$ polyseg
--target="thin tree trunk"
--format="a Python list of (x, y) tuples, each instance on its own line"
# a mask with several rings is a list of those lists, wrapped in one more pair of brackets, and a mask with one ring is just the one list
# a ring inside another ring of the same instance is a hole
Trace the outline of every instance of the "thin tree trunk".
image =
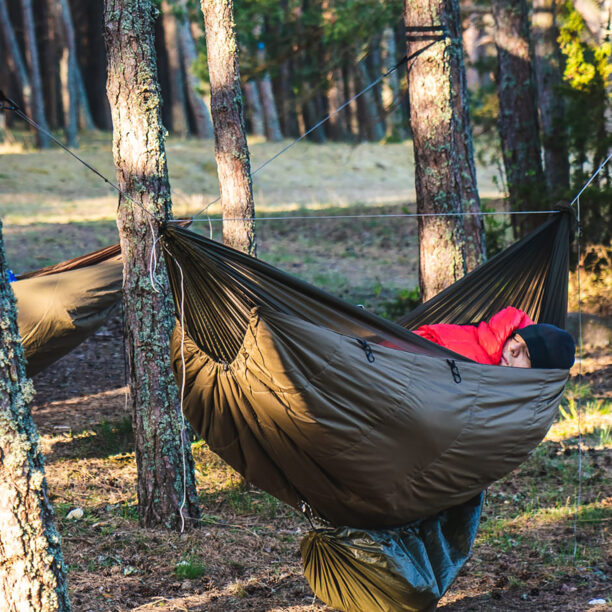
[(256, 80), (252, 80), (244, 84), (244, 89), (248, 105), (248, 113), (250, 120), (252, 133), (256, 136), (265, 136), (265, 132), (263, 112)]
[(26, 65), (21, 53), (10, 18), (7, 5), (5, 0), (0, 0), (0, 26), (2, 31), (8, 62), (22, 97), (25, 110), (28, 115), (32, 115), (32, 93), (30, 81)]
[(62, 101), (64, 116), (64, 126), (67, 146), (78, 147), (78, 103), (79, 99), (78, 84), (78, 65), (76, 57), (76, 47), (74, 29), (69, 5), (67, 0), (57, 0), (57, 17), (63, 32), (63, 47), (60, 74), (62, 83)]
[(223, 236), (225, 244), (254, 256), (256, 255), (256, 244), (254, 210), (249, 152), (245, 133), (236, 36), (233, 15), (233, 0), (202, 0), (201, 4), (205, 25), (208, 63), (211, 88), (211, 109), (215, 134), (215, 150), (221, 195), (223, 218)]
[[(20, 0), (21, 2), (23, 17), (23, 23), (29, 68), (30, 80), (32, 88), (31, 105), (31, 111), (32, 117), (42, 129), (48, 130), (48, 125), (45, 116), (39, 58), (35, 33), (33, 12), (31, 0)], [(39, 148), (44, 149), (48, 148), (50, 144), (50, 140), (48, 136), (39, 130), (36, 130), (36, 141)]]
[[(282, 140), (282, 136), (275, 99), (274, 98), (271, 79), (268, 71), (265, 71), (258, 81), (259, 90), (263, 113), (266, 136), (269, 141), (278, 142)], [(264, 65), (266, 61), (265, 52), (265, 46), (261, 42), (258, 46), (257, 56), (259, 65)]]
[(80, 67), (77, 62), (76, 69), (76, 78), (78, 94), (78, 102), (79, 124), (80, 129), (91, 131), (95, 130), (97, 126), (95, 126), (87, 92)]
[(532, 18), (535, 58), (535, 66), (542, 133), (546, 179), (549, 190), (552, 194), (561, 192), (569, 187), (569, 164), (567, 134), (565, 123), (565, 108), (564, 99), (559, 90), (562, 83), (561, 56), (557, 40), (559, 32), (556, 23), (556, 0), (533, 0), (533, 14)]
[(119, 187), (141, 206), (121, 198), (117, 220), (124, 263), (124, 298), (127, 344), (130, 372), (130, 397), (135, 435), (140, 522), (145, 526), (183, 527), (183, 520), (199, 517), (195, 487), (193, 460), (180, 412), (178, 391), (171, 372), (169, 345), (174, 319), (174, 309), (162, 260), (158, 273), (159, 291), (154, 290), (149, 279), (150, 254), (159, 233), (159, 224), (171, 216), (171, 204), (165, 152), (165, 130), (161, 122), (161, 100), (157, 72), (153, 32), (156, 9), (151, 0), (106, 0), (104, 21), (108, 63), (107, 91), (113, 118), (113, 151)]
[[(383, 81), (383, 101), (389, 120), (387, 126), (386, 134), (387, 138), (393, 141), (402, 141), (405, 137), (405, 131), (403, 125), (402, 109), (400, 101), (401, 99), (398, 71), (395, 71)], [(384, 66), (386, 70), (390, 69), (399, 59), (395, 42), (395, 36), (391, 27), (386, 27), (383, 33), (382, 44)]]
[(184, 83), (178, 36), (177, 31), (177, 21), (167, 0), (162, 0), (162, 20), (165, 45), (168, 61), (168, 77), (170, 85), (170, 106), (172, 122), (171, 128), (175, 135), (183, 137), (187, 135), (188, 129), (186, 118), (186, 110), (184, 90)]
[[(465, 72), (462, 57), (458, 0), (404, 0), (404, 16), (408, 35), (407, 50), (408, 55), (423, 49), (432, 42), (432, 33), (425, 35), (408, 29), (415, 27), (443, 26), (445, 32), (444, 37), (431, 45), (411, 62), (409, 77), (409, 92), (416, 170), (417, 212), (427, 214), (479, 211), (479, 201), (477, 193), (465, 83)], [(420, 267), (419, 283), (423, 300), (429, 299), (460, 278), (482, 259), (482, 225), (477, 222), (468, 226), (460, 215), (419, 217)]]
[[(328, 85), (327, 94), (328, 114), (334, 113), (344, 102), (342, 94), (343, 86), (342, 71), (338, 68), (334, 68), (328, 72), (327, 77)], [(328, 126), (331, 140), (340, 141), (346, 139), (346, 133), (345, 126), (346, 122), (344, 117), (346, 110), (335, 114), (329, 119)]]
[[(361, 96), (358, 100), (358, 106), (361, 110), (361, 122), (363, 123), (364, 133), (367, 139), (376, 142), (381, 141), (384, 137), (385, 133), (385, 129), (378, 113), (378, 107), (374, 91), (370, 89)], [(356, 64), (356, 90), (358, 92), (365, 88), (372, 80), (368, 72), (365, 59), (360, 59)], [(356, 56), (361, 57), (361, 50), (360, 45), (356, 45)]]
[[(54, 0), (35, 0), (33, 8), (36, 12), (36, 22), (35, 26), (36, 44), (39, 54), (42, 93), (45, 115), (50, 130), (57, 130), (64, 126), (63, 119), (62, 95), (61, 86), (61, 34), (57, 16), (56, 6)], [(44, 31), (44, 36), (39, 35)], [(37, 25), (42, 22), (43, 26)]]
[[(495, 40), (498, 56), (497, 88), (500, 108), (498, 122), (511, 208), (516, 211), (538, 209), (546, 205), (544, 198), (545, 187), (541, 159), (535, 86), (529, 48), (529, 25), (526, 1), (493, 0), (492, 9), (495, 22)], [(539, 223), (531, 216), (520, 218), (513, 215), (514, 229), (522, 237)]]
[(0, 220), (0, 311), (2, 318), (0, 329), (0, 523), (0, 601), (5, 612), (67, 612), (71, 609), (66, 582), (66, 572), (61, 549), (60, 535), (55, 527), (44, 470), (44, 464), (36, 428), (31, 416), (30, 405), (34, 392), (31, 381), (26, 378), (24, 353), (19, 335), (16, 315), (15, 300), (10, 287), (2, 237), (2, 225)]
[(195, 42), (190, 24), (185, 0), (179, 0), (178, 5), (182, 10), (183, 14), (178, 23), (178, 37), (185, 70), (186, 80), (187, 97), (194, 119), (197, 136), (206, 139), (213, 138), (214, 133), (210, 111), (200, 92), (201, 84), (200, 80), (194, 72), (194, 65), (197, 59), (197, 51)]

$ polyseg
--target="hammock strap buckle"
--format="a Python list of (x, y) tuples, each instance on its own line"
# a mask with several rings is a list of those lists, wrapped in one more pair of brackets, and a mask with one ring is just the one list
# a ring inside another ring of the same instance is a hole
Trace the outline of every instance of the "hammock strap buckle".
[(368, 342), (360, 338), (357, 338), (357, 341), (363, 349), (365, 353), (368, 363), (372, 363), (376, 360), (375, 359), (372, 348)]
[(455, 360), (448, 359), (446, 360), (450, 368), (451, 372), (454, 382), (458, 384), (462, 382), (462, 379), (458, 368), (456, 364)]

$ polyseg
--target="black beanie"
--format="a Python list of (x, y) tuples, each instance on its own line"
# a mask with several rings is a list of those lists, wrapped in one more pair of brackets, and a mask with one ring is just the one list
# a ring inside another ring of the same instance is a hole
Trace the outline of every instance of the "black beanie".
[(533, 368), (570, 369), (574, 362), (575, 347), (573, 339), (569, 333), (553, 325), (547, 324), (535, 324), (520, 329), (514, 332), (524, 340), (529, 350), (532, 369)]

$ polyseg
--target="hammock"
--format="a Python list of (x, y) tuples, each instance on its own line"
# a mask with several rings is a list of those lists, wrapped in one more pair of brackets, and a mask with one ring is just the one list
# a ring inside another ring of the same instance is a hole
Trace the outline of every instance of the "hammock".
[(69, 352), (98, 329), (106, 320), (120, 300), (122, 285), (122, 266), (119, 244), (83, 256), (19, 276), (12, 286), (17, 302), (19, 329), (27, 360), (26, 368), (28, 376), (33, 376), (47, 367)]
[[(510, 305), (523, 309), (534, 321), (565, 325), (571, 214), (557, 214), (530, 235), (394, 325), (255, 259), (171, 224), (163, 232), (162, 243), (179, 320), (184, 320), (184, 343), (179, 325), (174, 332), (171, 345), (173, 367), (180, 382), (185, 361), (184, 412), (194, 428), (216, 452), (247, 479), (287, 503), (331, 524), (331, 528), (312, 532), (302, 543), (305, 573), (315, 592), (330, 605), (346, 610), (423, 610), (439, 599), (469, 555), (479, 516), (483, 489), (519, 465), (544, 436), (554, 418), (568, 371), (507, 368), (477, 364), (412, 334), (407, 328), (434, 322), (475, 323)], [(382, 339), (402, 348), (402, 352), (376, 344)]]

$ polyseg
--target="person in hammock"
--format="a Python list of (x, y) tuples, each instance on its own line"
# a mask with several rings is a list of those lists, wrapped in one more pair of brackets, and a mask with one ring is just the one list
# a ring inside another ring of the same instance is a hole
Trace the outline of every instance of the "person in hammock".
[(574, 362), (575, 347), (571, 334), (553, 325), (534, 323), (527, 314), (514, 307), (508, 307), (495, 314), (489, 321), (474, 325), (436, 324), (423, 326), (412, 331), (420, 336), (480, 363), (494, 365), (529, 368), (547, 368), (570, 369)]

